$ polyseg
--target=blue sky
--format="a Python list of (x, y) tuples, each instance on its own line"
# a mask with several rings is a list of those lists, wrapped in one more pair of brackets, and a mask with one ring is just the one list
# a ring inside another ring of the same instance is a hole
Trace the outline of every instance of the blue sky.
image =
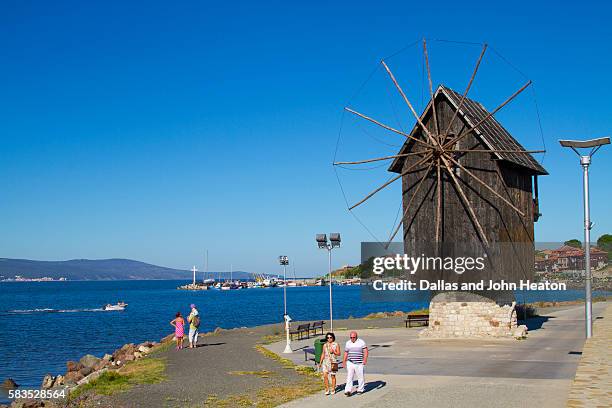
[[(182, 269), (203, 263), (204, 250), (209, 249), (211, 269), (277, 272), (276, 256), (289, 254), (299, 275), (311, 275), (326, 270), (326, 256), (314, 246), (314, 233), (341, 231), (345, 246), (334, 253), (334, 265), (359, 262), (359, 242), (370, 239), (369, 233), (347, 212), (331, 163), (342, 120), (342, 110), (381, 58), (422, 37), (488, 43), (534, 82), (544, 136), (524, 130), (520, 104), (499, 119), (529, 148), (548, 148), (544, 164), (551, 175), (540, 180), (542, 218), (536, 225), (536, 240), (551, 241), (582, 237), (581, 176), (577, 156), (557, 146), (557, 138), (586, 138), (610, 135), (612, 73), (610, 5), (603, 3), (513, 2), (502, 5), (494, 2), (437, 2), (437, 9), (422, 2), (347, 2), (296, 4), (277, 2), (214, 4), (193, 1), (174, 6), (167, 2), (3, 2), (0, 18), (0, 257), (50, 259), (125, 257)], [(611, 232), (610, 146), (599, 151), (591, 170), (593, 237)], [(463, 88), (480, 47), (454, 48), (469, 64), (445, 59), (445, 44), (432, 42), (432, 73), (436, 82), (456, 81), (458, 90)], [(523, 79), (508, 73), (508, 81), (495, 82), (493, 72), (513, 72), (490, 52), (489, 85), (473, 91), (486, 102), (501, 102)], [(361, 221), (370, 226), (393, 222), (400, 196), (390, 194), (375, 203)], [(347, 144), (352, 159), (372, 156), (368, 147)], [(420, 78), (409, 78), (408, 69), (401, 81), (409, 86)], [(347, 181), (348, 188), (359, 187), (358, 181)]]

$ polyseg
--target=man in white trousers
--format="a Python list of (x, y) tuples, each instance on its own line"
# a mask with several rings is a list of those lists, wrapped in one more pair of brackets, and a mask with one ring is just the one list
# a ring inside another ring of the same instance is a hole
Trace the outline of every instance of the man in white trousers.
[(346, 342), (343, 360), (343, 364), (347, 371), (347, 376), (345, 390), (345, 395), (350, 397), (353, 393), (353, 383), (354, 377), (357, 377), (358, 385), (357, 394), (362, 394), (364, 391), (365, 382), (364, 375), (364, 368), (367, 363), (368, 355), (368, 351), (366, 343), (361, 339), (359, 339), (356, 331), (350, 331), (350, 340)]

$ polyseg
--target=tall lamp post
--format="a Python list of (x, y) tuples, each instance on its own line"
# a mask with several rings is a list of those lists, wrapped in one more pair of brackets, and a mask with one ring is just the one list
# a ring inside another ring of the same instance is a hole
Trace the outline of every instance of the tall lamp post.
[[(585, 269), (585, 314), (586, 338), (592, 338), (592, 297), (591, 280), (590, 235), (590, 231), (592, 227), (592, 223), (590, 219), (589, 192), (589, 167), (593, 156), (602, 145), (610, 144), (610, 137), (605, 137), (596, 139), (582, 141), (568, 140), (559, 140), (561, 146), (571, 148), (580, 158), (580, 163), (583, 169), (583, 188), (584, 210), (584, 225)], [(576, 149), (580, 148), (591, 148), (590, 152), (584, 156)]]
[(316, 241), (320, 249), (328, 249), (329, 269), (329, 289), (330, 327), (330, 331), (333, 331), (333, 315), (332, 280), (331, 251), (335, 248), (340, 247), (341, 238), (339, 233), (330, 233), (329, 241), (328, 242), (326, 234), (316, 234)]
[(284, 314), (286, 337), (286, 346), (283, 353), (292, 353), (292, 348), (291, 350), (290, 342), (289, 323), (291, 320), (287, 313), (287, 306), (286, 283), (286, 268), (289, 263), (288, 256), (279, 256), (279, 263), (283, 266), (284, 278), (283, 292), (284, 300)]

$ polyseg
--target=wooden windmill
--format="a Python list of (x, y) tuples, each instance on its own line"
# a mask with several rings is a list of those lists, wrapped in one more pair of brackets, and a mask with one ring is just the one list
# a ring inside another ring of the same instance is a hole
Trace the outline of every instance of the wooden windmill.
[(486, 248), (493, 244), (507, 242), (533, 244), (534, 237), (533, 224), (538, 219), (537, 176), (549, 174), (530, 154), (544, 151), (526, 151), (493, 116), (532, 84), (530, 80), (490, 112), (479, 103), (467, 97), (487, 48), (483, 47), (465, 91), (461, 94), (443, 85), (433, 89), (426, 41), (422, 40), (431, 100), (419, 116), (389, 67), (383, 60), (381, 64), (416, 120), (415, 125), (409, 133), (398, 130), (362, 113), (347, 107), (348, 112), (406, 138), (402, 148), (396, 155), (334, 164), (351, 165), (387, 160), (393, 160), (388, 170), (398, 174), (351, 206), (351, 211), (397, 180), (402, 179), (403, 216), (388, 240), (393, 240), (403, 224), (404, 247), (407, 253), (418, 251), (424, 241), (439, 243), (452, 241), (475, 242)]

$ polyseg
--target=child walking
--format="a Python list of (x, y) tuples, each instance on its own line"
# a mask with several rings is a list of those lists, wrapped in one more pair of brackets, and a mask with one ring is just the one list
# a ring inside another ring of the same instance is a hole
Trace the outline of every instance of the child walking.
[(183, 348), (183, 344), (184, 332), (185, 321), (182, 316), (180, 312), (177, 312), (175, 318), (170, 323), (175, 329), (176, 346), (176, 350), (179, 350)]

